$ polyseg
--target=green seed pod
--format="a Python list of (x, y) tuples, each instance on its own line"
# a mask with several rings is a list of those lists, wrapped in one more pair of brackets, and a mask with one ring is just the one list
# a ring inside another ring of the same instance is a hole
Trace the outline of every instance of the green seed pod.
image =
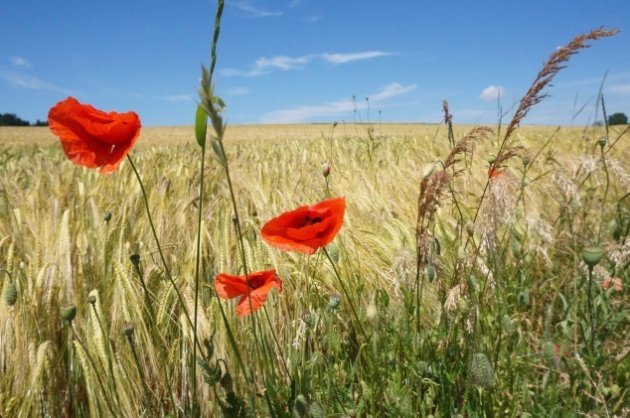
[(87, 297), (88, 304), (89, 302), (92, 306), (93, 305), (95, 304), (97, 299), (95, 295), (91, 295)]
[(319, 402), (315, 401), (312, 401), (309, 406), (308, 411), (310, 417), (313, 418), (324, 418), (325, 416), (325, 412), (322, 406)]
[(301, 317), (302, 321), (309, 327), (310, 327), (314, 326), (315, 322), (315, 317), (309, 313), (307, 312), (301, 315)]
[(16, 304), (18, 296), (17, 288), (13, 282), (14, 281), (9, 281), (7, 285), (6, 285), (4, 297), (6, 302), (8, 306), (12, 306)]
[(436, 276), (436, 268), (432, 265), (430, 264), (426, 266), (425, 271), (426, 276), (429, 282), (433, 282)]
[(333, 243), (329, 244), (326, 248), (330, 257), (332, 261), (336, 264), (339, 262), (340, 254), (339, 248), (338, 245), (333, 242)]
[(607, 138), (604, 136), (603, 136), (599, 138), (598, 142), (599, 146), (603, 148), (607, 143)]
[(496, 156), (491, 154), (487, 157), (487, 162), (491, 165), (495, 163), (496, 159)]
[(529, 292), (526, 288), (525, 290), (521, 291), (518, 296), (518, 300), (519, 304), (524, 305), (529, 305)]
[(520, 258), (522, 254), (521, 249), (521, 244), (516, 240), (512, 240), (511, 247), (513, 256), (516, 258)]
[(503, 329), (506, 333), (510, 334), (514, 331), (514, 326), (513, 322), (511, 318), (508, 314), (505, 314), (502, 318), (501, 324)]
[(130, 260), (132, 264), (136, 267), (138, 267), (140, 263), (140, 255), (136, 253), (130, 255)]
[(308, 405), (305, 396), (301, 394), (296, 397), (295, 402), (294, 400), (293, 413), (294, 417), (299, 418), (303, 418), (307, 416), (308, 410)]
[(62, 307), (60, 313), (63, 320), (69, 323), (71, 323), (75, 318), (76, 317), (77, 309), (75, 305), (69, 305)]
[(108, 224), (112, 217), (112, 213), (108, 211), (105, 211), (102, 216), (104, 221)]
[(475, 385), (488, 390), (494, 386), (494, 373), (492, 365), (487, 356), (483, 353), (475, 353), (473, 356), (470, 369), (470, 382)]
[(123, 333), (126, 337), (130, 339), (133, 336), (134, 332), (134, 325), (130, 322), (125, 322), (123, 328)]
[(527, 167), (529, 165), (530, 161), (530, 157), (527, 155), (523, 155), (521, 158), (521, 160), (524, 166)]
[(328, 306), (328, 310), (333, 310), (337, 309), (340, 304), (340, 300), (341, 300), (340, 296), (338, 294), (334, 294), (330, 296)]
[(603, 249), (598, 246), (590, 246), (583, 249), (582, 255), (583, 261), (591, 268), (597, 265), (600, 261), (603, 255)]

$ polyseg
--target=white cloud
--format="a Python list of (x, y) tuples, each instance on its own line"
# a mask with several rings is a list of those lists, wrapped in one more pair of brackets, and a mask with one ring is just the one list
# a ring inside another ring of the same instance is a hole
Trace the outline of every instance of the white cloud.
[(391, 55), (391, 53), (379, 51), (365, 51), (367, 52), (349, 53), (339, 53), (331, 54), (325, 53), (321, 55), (323, 60), (334, 64), (343, 64), (362, 60), (371, 59), (384, 56)]
[(267, 74), (277, 70), (285, 71), (304, 68), (304, 66), (315, 60), (320, 60), (335, 64), (344, 64), (362, 60), (372, 59), (383, 56), (391, 55), (391, 53), (378, 51), (368, 51), (364, 52), (350, 53), (343, 54), (339, 53), (335, 54), (315, 54), (292, 57), (281, 55), (268, 58), (264, 57), (258, 58), (250, 70), (228, 69), (224, 69), (220, 71), (221, 75), (228, 77), (233, 76), (255, 77)]
[(0, 78), (12, 87), (23, 88), (31, 90), (44, 90), (56, 92), (69, 95), (74, 95), (77, 93), (70, 90), (55, 85), (37, 77), (17, 72), (7, 71), (0, 71)]
[(250, 93), (250, 89), (246, 87), (242, 86), (236, 86), (226, 91), (226, 95), (231, 96), (239, 96), (246, 95)]
[(608, 93), (616, 95), (630, 95), (630, 84), (617, 84), (609, 87), (607, 90)]
[[(302, 122), (322, 117), (328, 117), (351, 112), (355, 109), (361, 110), (367, 108), (367, 103), (363, 102), (356, 102), (350, 99), (346, 99), (317, 105), (305, 105), (290, 109), (283, 109), (267, 113), (260, 118), (260, 122), (265, 123), (295, 123)], [(398, 83), (390, 83), (375, 94), (369, 95), (370, 103), (375, 104), (390, 98), (406, 94), (416, 89), (416, 85), (402, 85)]]
[(303, 0), (291, 0), (289, 3), (288, 7), (291, 8), (295, 8), (302, 4), (303, 2)]
[(252, 5), (248, 2), (244, 1), (235, 1), (229, 3), (239, 9), (243, 13), (245, 17), (254, 18), (275, 17), (282, 16), (284, 13), (280, 11), (271, 11), (264, 9), (257, 8)]
[(176, 94), (172, 95), (158, 96), (157, 98), (161, 100), (172, 102), (186, 102), (193, 101), (193, 96), (189, 94)]
[(16, 56), (11, 56), (10, 55), (9, 60), (13, 66), (18, 67), (27, 68), (31, 68), (32, 66), (30, 62), (26, 59), (22, 57)]
[(494, 101), (498, 98), (503, 97), (505, 92), (504, 88), (502, 86), (498, 86), (490, 85), (483, 90), (480, 95), (479, 98), (485, 101)]

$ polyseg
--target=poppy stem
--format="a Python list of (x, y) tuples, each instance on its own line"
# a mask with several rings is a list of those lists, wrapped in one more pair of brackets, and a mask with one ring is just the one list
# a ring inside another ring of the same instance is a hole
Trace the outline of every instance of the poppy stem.
[(328, 252), (326, 247), (322, 247), (325, 255), (328, 259), (341, 286), (344, 293), (345, 297), (349, 304), (354, 317), (364, 338), (367, 340), (367, 335), (364, 329), (352, 302), (351, 301), (349, 293), (333, 261)]
[[(140, 186), (150, 227), (155, 240), (160, 257), (167, 277), (176, 293), (178, 300), (190, 326), (193, 327), (193, 323), (187, 310), (181, 293), (171, 274), (164, 256), (154, 225), (149, 207), (148, 200), (145, 188), (138, 171), (130, 155), (128, 153), (127, 158), (133, 170), (137, 180)], [(197, 339), (196, 334), (193, 338)]]

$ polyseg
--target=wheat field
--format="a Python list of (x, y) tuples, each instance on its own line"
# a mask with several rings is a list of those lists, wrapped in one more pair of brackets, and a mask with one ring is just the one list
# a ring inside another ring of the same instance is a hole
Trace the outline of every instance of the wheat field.
[[(510, 141), (516, 152), (496, 179), (488, 179), (489, 156), (496, 155), (502, 137), (496, 126), (488, 135), (476, 138), (452, 169), (453, 176), (440, 200), (431, 226), (430, 269), (422, 270), (422, 306), (416, 307), (416, 229), (421, 181), (444, 162), (450, 151), (447, 128), (439, 125), (322, 124), (275, 126), (229, 126), (224, 140), (238, 205), (247, 263), (252, 271), (275, 268), (284, 283), (252, 321), (234, 315), (234, 303), (215, 298), (213, 279), (220, 272), (242, 272), (230, 198), (221, 164), (207, 155), (201, 233), (201, 280), (198, 334), (202, 350), (195, 394), (191, 392), (192, 331), (171, 283), (167, 279), (145, 214), (141, 191), (127, 162), (109, 176), (70, 163), (47, 128), (0, 128), (0, 368), (0, 416), (186, 416), (194, 396), (203, 416), (623, 416), (628, 413), (630, 306), (628, 302), (630, 199), (630, 149), (624, 127), (610, 127), (605, 146), (598, 145), (604, 127), (520, 127)], [(193, 311), (200, 153), (191, 127), (144, 128), (132, 154), (147, 189), (149, 205), (166, 260), (189, 313)], [(345, 196), (348, 205), (343, 227), (330, 249), (331, 261), (320, 251), (312, 256), (277, 251), (260, 240), (260, 226), (280, 213), (330, 196)], [(599, 241), (605, 256), (590, 271), (582, 259), (583, 249)], [(456, 141), (473, 127), (455, 126)], [(78, 310), (72, 321), (62, 319), (72, 305)], [(605, 281), (615, 278), (623, 283), (621, 290)], [(349, 293), (345, 293), (335, 275), (337, 270)], [(139, 255), (138, 268), (129, 257)], [(242, 358), (233, 349), (230, 332)], [(321, 171), (330, 166), (328, 178)]]

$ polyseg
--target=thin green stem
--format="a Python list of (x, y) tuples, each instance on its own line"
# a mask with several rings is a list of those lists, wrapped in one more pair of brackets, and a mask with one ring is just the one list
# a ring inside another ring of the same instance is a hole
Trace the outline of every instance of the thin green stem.
[(151, 393), (148, 386), (142, 369), (133, 338), (132, 334), (127, 334), (126, 337), (131, 349), (134, 360), (139, 373), (141, 382), (142, 382), (143, 388), (145, 392), (145, 397), (149, 397)]
[(197, 387), (196, 377), (197, 351), (197, 336), (198, 314), (199, 282), (201, 255), (201, 236), (202, 214), (204, 191), (204, 174), (205, 152), (205, 142), (202, 147), (201, 156), (200, 180), (198, 214), (197, 237), (195, 276), (194, 304), (193, 323), (193, 335), (194, 335), (192, 359), (192, 390), (191, 390), (193, 398), (193, 415), (197, 413), (196, 389)]
[(328, 259), (341, 286), (345, 297), (351, 309), (352, 313), (363, 336), (367, 341), (367, 335), (360, 321), (349, 293), (335, 265), (326, 248), (327, 247), (322, 247), (324, 253)]
[(606, 177), (606, 181), (604, 194), (601, 203), (600, 223), (598, 233), (597, 240), (597, 244), (599, 244), (601, 239), (601, 235), (605, 218), (606, 201), (609, 189), (610, 182), (609, 173), (607, 166), (605, 157), (604, 146), (600, 146), (601, 153), (601, 157)]
[(145, 206), (146, 213), (149, 221), (150, 226), (165, 272), (177, 296), (178, 300), (190, 326), (193, 327), (193, 323), (188, 312), (180, 291), (172, 276), (161, 247), (152, 218), (152, 216), (149, 208), (148, 199), (145, 188), (138, 171), (130, 155), (126, 155), (140, 186)]

